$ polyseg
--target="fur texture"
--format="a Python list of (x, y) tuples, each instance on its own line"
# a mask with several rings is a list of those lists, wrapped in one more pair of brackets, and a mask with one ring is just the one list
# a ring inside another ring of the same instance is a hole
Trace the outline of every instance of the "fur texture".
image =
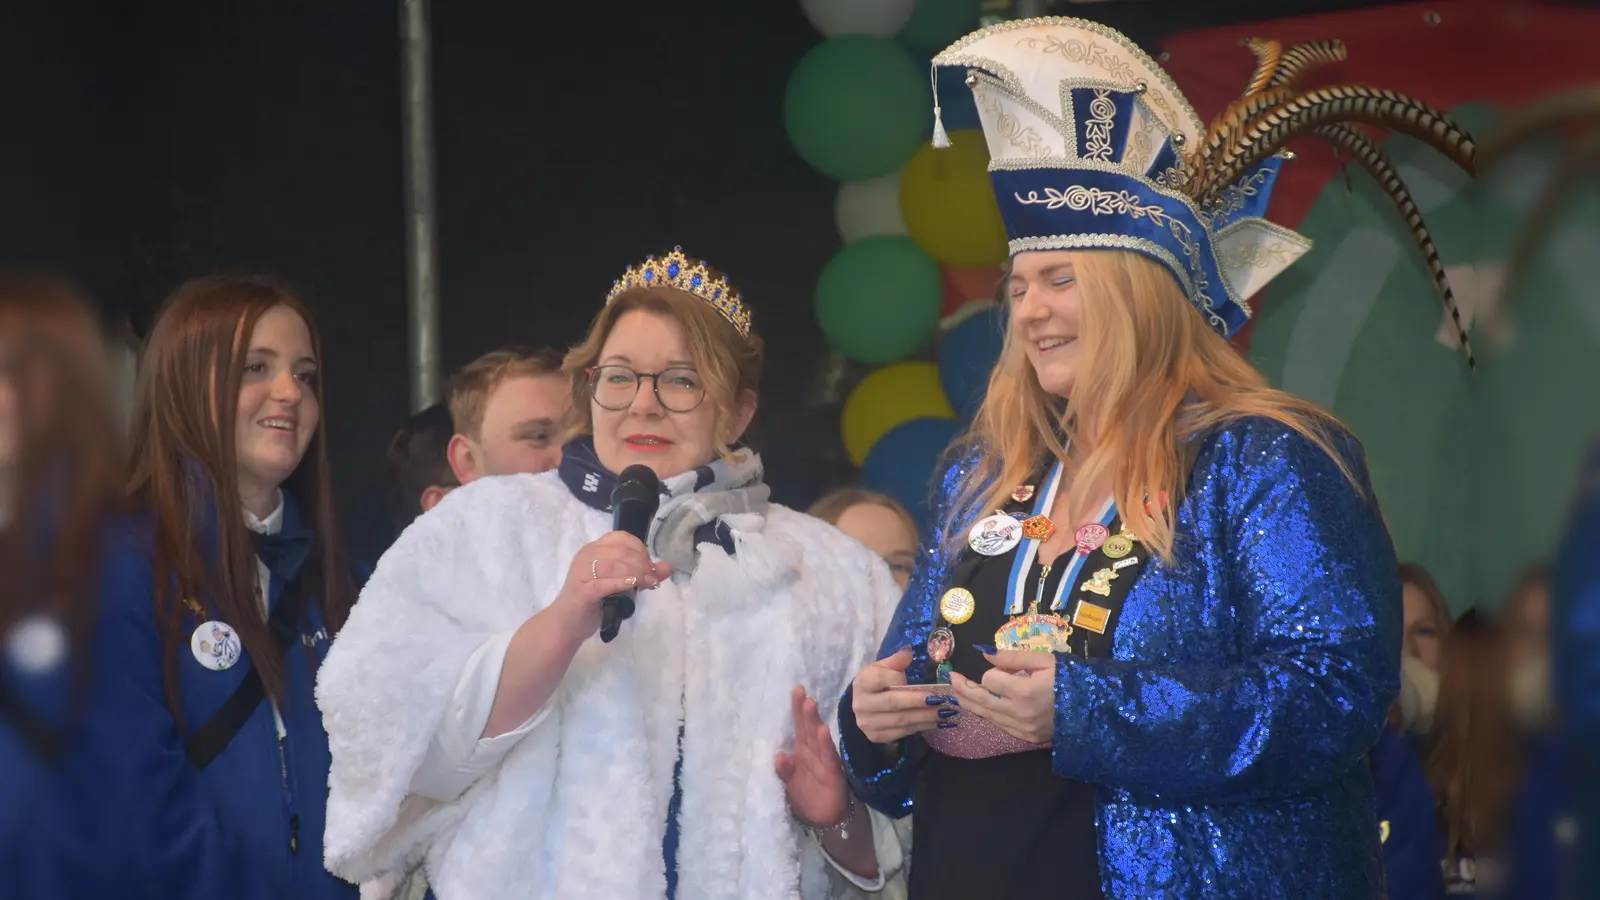
[[(317, 694), (333, 755), (325, 846), (327, 868), (352, 881), (374, 880), (422, 861), (439, 898), (663, 898), (666, 879), (661, 850), (681, 722), (684, 736), (678, 896), (684, 900), (794, 898), (825, 882), (820, 854), (792, 819), (773, 767), (775, 754), (793, 744), (789, 691), (803, 683), (831, 723), (848, 680), (871, 659), (900, 595), (881, 559), (831, 526), (782, 507), (725, 518), (735, 537), (735, 555), (702, 544), (697, 570), (640, 596), (637, 613), (610, 645), (593, 638), (582, 647), (552, 700), (548, 717), (507, 754), (499, 767), (448, 804), (408, 795), (408, 789), (469, 657), (490, 636), (512, 630), (554, 600), (580, 547), (609, 531), (609, 517), (574, 500), (554, 474), (484, 479), (458, 491), (408, 529), (382, 560), (321, 669)], [(899, 848), (879, 852), (886, 869), (899, 863)]]

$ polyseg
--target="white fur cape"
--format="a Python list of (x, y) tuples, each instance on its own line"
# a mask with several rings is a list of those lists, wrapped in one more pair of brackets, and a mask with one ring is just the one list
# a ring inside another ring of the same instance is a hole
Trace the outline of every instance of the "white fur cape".
[[(579, 548), (610, 530), (610, 517), (573, 499), (555, 473), (485, 479), (458, 490), (407, 530), (380, 562), (320, 670), (316, 695), (333, 752), (324, 851), (328, 870), (354, 882), (370, 881), (423, 864), (439, 900), (663, 898), (666, 889), (662, 848), (680, 725), (684, 726), (677, 897), (685, 900), (817, 897), (826, 893), (820, 853), (790, 817), (774, 754), (793, 745), (790, 690), (802, 683), (833, 723), (839, 696), (855, 673), (872, 659), (900, 594), (883, 562), (863, 546), (821, 521), (773, 504), (765, 514), (729, 517), (736, 553), (702, 544), (697, 569), (639, 597), (637, 612), (609, 645), (593, 637), (581, 647), (541, 722), (489, 773), (449, 804), (407, 794), (471, 653), (491, 636), (512, 630), (553, 601)], [(879, 846), (885, 870), (899, 866), (900, 848)]]

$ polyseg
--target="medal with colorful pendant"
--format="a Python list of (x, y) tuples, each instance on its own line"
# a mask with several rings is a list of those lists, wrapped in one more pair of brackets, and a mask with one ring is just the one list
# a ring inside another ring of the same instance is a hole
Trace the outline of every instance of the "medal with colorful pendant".
[[(1055, 598), (1047, 610), (1043, 608), (1045, 587), (1053, 566), (1049, 564), (1043, 566), (1025, 612), (1022, 606), (1024, 589), (1015, 575), (1009, 589), (1011, 618), (996, 632), (994, 644), (997, 649), (1011, 649), (1041, 652), (1070, 652), (1069, 641), (1074, 631), (1073, 625), (1063, 614), (1061, 594), (1074, 582), (1086, 558), (1110, 539), (1109, 523), (1115, 519), (1115, 504), (1108, 499), (1094, 522), (1083, 525), (1074, 534), (1075, 552), (1071, 554)], [(1046, 513), (1053, 506), (1062, 478), (1062, 467), (1058, 462), (1052, 471), (1034, 515), (1023, 521), (1023, 537), (1031, 543), (1022, 552), (1026, 554), (1025, 561), (1019, 572), (1029, 571), (1040, 547), (1055, 533), (1057, 526)]]

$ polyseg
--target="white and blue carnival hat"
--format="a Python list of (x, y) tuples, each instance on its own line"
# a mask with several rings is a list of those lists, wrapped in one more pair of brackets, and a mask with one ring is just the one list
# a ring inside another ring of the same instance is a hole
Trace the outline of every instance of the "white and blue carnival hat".
[[(1400, 94), (1352, 84), (1304, 90), (1296, 86), (1312, 68), (1344, 58), (1344, 46), (1335, 40), (1283, 48), (1276, 41), (1250, 40), (1258, 64), (1247, 91), (1207, 128), (1167, 74), (1126, 36), (1094, 22), (1056, 16), (1003, 23), (964, 37), (934, 58), (933, 65), (965, 67), (989, 148), (991, 178), (1010, 240), (1010, 252), (1061, 249), (1129, 249), (1153, 258), (1170, 270), (1200, 313), (1223, 335), (1232, 336), (1251, 316), (1247, 299), (1309, 249), (1310, 240), (1263, 218), (1279, 168), (1293, 155), (1280, 151), (1287, 141), (1316, 132), (1373, 173), (1406, 217), (1452, 313), (1455, 303), (1417, 208), (1382, 151), (1353, 122), (1392, 128), (1428, 142), (1470, 173), (1474, 148), (1470, 136), (1428, 105)], [(936, 123), (935, 144), (948, 144), (941, 124)]]

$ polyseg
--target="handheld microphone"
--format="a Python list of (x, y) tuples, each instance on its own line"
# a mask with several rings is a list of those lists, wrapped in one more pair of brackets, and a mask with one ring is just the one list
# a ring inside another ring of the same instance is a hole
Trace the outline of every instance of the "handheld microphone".
[[(627, 532), (643, 541), (647, 540), (650, 525), (659, 507), (660, 499), (658, 476), (650, 467), (642, 464), (634, 464), (621, 471), (618, 483), (612, 494), (613, 530)], [(634, 591), (610, 594), (602, 600), (602, 620), (600, 635), (603, 642), (610, 642), (617, 636), (621, 622), (631, 617), (635, 610)]]

